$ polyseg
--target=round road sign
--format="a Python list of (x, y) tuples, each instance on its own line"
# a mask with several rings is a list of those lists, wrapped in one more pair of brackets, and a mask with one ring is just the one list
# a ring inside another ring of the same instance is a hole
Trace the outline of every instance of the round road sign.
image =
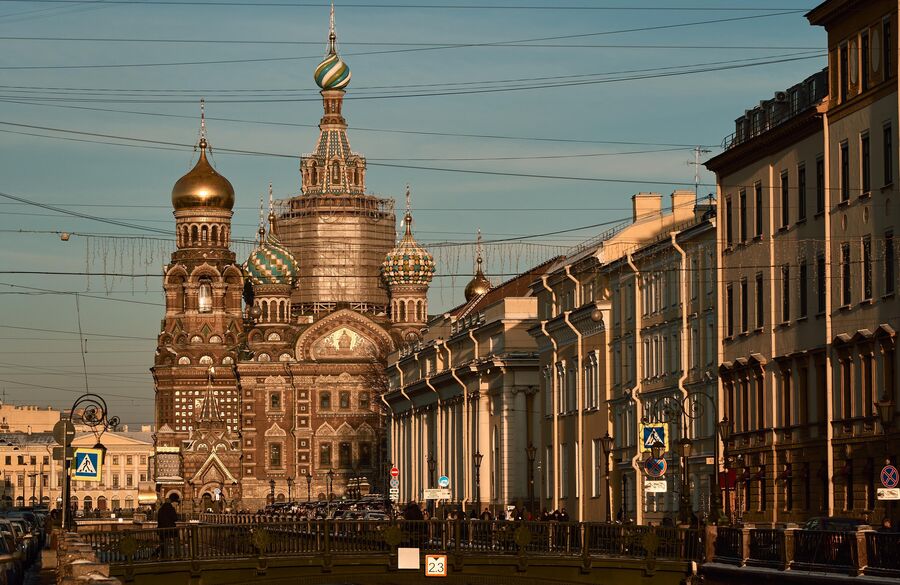
[(667, 468), (667, 463), (665, 459), (655, 459), (651, 457), (644, 462), (644, 469), (646, 474), (650, 477), (658, 478), (665, 475)]
[(880, 477), (882, 484), (885, 488), (896, 488), (900, 482), (900, 472), (898, 472), (898, 468), (892, 465), (885, 465), (881, 471)]
[(449, 486), (450, 482), (449, 478), (445, 475), (443, 475), (439, 477), (438, 482), (439, 487), (443, 488), (447, 488)]
[(395, 466), (391, 468), (390, 472), (390, 476), (395, 478), (399, 477), (400, 473), (398, 468)]
[(390, 486), (393, 488), (398, 488), (399, 486), (399, 479), (397, 478), (391, 478), (390, 482)]

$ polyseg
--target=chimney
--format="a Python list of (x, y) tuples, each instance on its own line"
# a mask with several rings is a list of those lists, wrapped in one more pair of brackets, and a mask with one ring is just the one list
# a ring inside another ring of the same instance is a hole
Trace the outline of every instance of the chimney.
[(662, 196), (658, 193), (649, 193), (643, 192), (632, 195), (633, 209), (633, 222), (643, 221), (661, 216), (662, 202)]
[(693, 216), (696, 203), (696, 193), (692, 190), (674, 190), (671, 195), (672, 211), (675, 221), (681, 221), (682, 218), (687, 219)]

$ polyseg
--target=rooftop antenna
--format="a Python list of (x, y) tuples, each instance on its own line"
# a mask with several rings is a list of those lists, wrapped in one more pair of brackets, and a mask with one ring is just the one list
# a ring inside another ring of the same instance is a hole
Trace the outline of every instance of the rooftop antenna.
[(694, 155), (694, 161), (688, 161), (688, 165), (693, 165), (695, 169), (694, 179), (695, 189), (695, 200), (699, 199), (700, 169), (701, 165), (700, 160), (702, 154), (706, 154), (712, 151), (698, 145), (693, 149)]

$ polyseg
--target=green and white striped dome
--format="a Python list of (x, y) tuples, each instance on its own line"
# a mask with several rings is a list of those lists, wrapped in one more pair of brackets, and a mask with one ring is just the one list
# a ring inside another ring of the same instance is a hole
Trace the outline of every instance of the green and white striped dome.
[(271, 229), (265, 239), (250, 255), (244, 265), (244, 270), (253, 285), (281, 284), (286, 285), (293, 285), (298, 275), (298, 265), (296, 260), (293, 256), (280, 242)]

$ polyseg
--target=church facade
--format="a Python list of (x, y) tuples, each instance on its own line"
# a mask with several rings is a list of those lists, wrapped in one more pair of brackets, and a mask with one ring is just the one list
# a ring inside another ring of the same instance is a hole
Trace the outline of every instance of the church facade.
[(325, 107), (315, 152), (301, 157), (301, 194), (285, 201), (270, 201), (268, 222), (261, 221), (256, 248), (244, 263), (230, 249), (234, 188), (208, 162), (205, 123), (202, 119), (198, 164), (175, 184), (172, 194), (178, 245), (163, 275), (166, 304), (154, 364), (157, 430), (155, 438), (157, 490), (161, 499), (176, 491), (189, 507), (221, 506), (236, 509), (258, 509), (270, 501), (336, 498), (383, 488), (387, 462), (384, 415), (381, 409), (385, 358), (401, 344), (417, 339), (427, 319), (427, 291), (434, 272), (434, 260), (412, 237), (408, 189), (404, 236), (396, 243), (394, 200), (366, 194), (366, 159), (350, 149), (342, 107), (351, 72), (337, 52), (333, 13), (327, 55), (314, 73)]

